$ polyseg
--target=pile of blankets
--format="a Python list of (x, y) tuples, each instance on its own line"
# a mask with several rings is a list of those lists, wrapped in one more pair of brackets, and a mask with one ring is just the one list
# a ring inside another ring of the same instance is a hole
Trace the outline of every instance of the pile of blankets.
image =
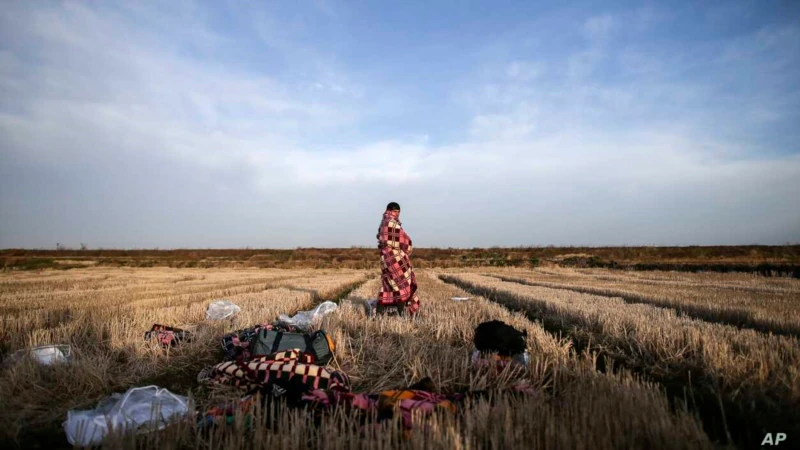
[[(375, 419), (379, 422), (400, 415), (405, 436), (414, 428), (413, 412), (428, 416), (438, 411), (455, 414), (465, 399), (474, 399), (487, 396), (488, 391), (459, 393), (438, 393), (430, 380), (426, 379), (407, 388), (373, 393), (354, 393), (348, 376), (344, 372), (327, 368), (316, 361), (314, 354), (295, 349), (280, 351), (267, 355), (253, 356), (250, 346), (262, 330), (297, 331), (290, 328), (275, 328), (278, 324), (268, 325), (261, 324), (246, 330), (241, 330), (223, 337), (222, 342), (226, 360), (202, 370), (197, 381), (215, 385), (235, 386), (247, 393), (237, 404), (214, 406), (202, 417), (199, 425), (203, 427), (233, 423), (235, 414), (245, 414), (247, 427), (252, 421), (251, 412), (258, 397), (263, 402), (279, 401), (291, 408), (302, 408), (312, 412), (316, 420), (337, 409), (358, 412), (364, 427)], [(527, 352), (515, 354), (520, 348), (524, 350), (524, 334), (499, 321), (483, 323), (476, 331), (476, 350), (472, 356), (473, 367), (477, 367), (481, 361), (500, 368), (510, 365), (527, 366)], [(519, 382), (504, 391), (509, 394), (528, 396), (536, 393), (527, 382)], [(500, 352), (492, 357), (487, 351)]]
[[(479, 399), (491, 396), (491, 391), (480, 391), (446, 394), (434, 392), (430, 379), (426, 379), (406, 389), (388, 390), (375, 393), (354, 393), (340, 385), (310, 390), (295, 398), (283, 389), (274, 384), (272, 390), (266, 392), (262, 398), (262, 402), (272, 402), (282, 397), (288, 407), (305, 409), (313, 414), (317, 420), (338, 409), (348, 412), (356, 412), (363, 427), (370, 424), (392, 419), (396, 414), (400, 415), (404, 436), (408, 438), (415, 425), (413, 418), (415, 413), (425, 417), (440, 412), (456, 414), (466, 399)], [(201, 419), (201, 426), (232, 424), (237, 414), (244, 416), (244, 423), (247, 427), (252, 421), (251, 413), (257, 394), (245, 397), (233, 405), (213, 406)], [(507, 394), (521, 396), (533, 396), (536, 392), (528, 383), (520, 382), (503, 391)]]

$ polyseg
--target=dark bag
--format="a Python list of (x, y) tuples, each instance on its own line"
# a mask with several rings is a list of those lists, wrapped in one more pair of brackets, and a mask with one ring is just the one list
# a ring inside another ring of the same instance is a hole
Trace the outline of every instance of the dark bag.
[(251, 346), (251, 353), (253, 357), (269, 355), (278, 352), (293, 349), (300, 349), (300, 351), (311, 354), (314, 358), (315, 364), (321, 365), (325, 365), (332, 359), (335, 348), (335, 344), (332, 338), (324, 331), (320, 330), (312, 334), (304, 334), (262, 329), (255, 338)]
[(481, 352), (496, 352), (501, 356), (510, 356), (522, 353), (526, 350), (526, 343), (527, 331), (520, 331), (501, 321), (495, 320), (480, 323), (476, 328), (473, 341), (477, 350)]

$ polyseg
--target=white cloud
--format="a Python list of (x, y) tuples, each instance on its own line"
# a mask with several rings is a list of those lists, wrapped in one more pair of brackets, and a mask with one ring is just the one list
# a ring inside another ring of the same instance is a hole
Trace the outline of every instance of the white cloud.
[[(109, 210), (126, 207), (139, 213), (143, 245), (148, 245), (147, 233), (159, 234), (165, 222), (178, 221), (174, 234), (152, 239), (160, 245), (201, 245), (183, 240), (192, 226), (202, 238), (205, 225), (226, 216), (244, 230), (239, 245), (248, 245), (262, 231), (244, 231), (249, 226), (267, 226), (278, 236), (265, 245), (320, 245), (301, 228), (311, 214), (324, 207), (343, 239), (328, 246), (364, 243), (347, 229), (362, 230), (358, 218), (391, 199), (406, 202), (426, 245), (606, 244), (649, 243), (652, 235), (667, 243), (770, 241), (796, 235), (789, 227), (800, 222), (800, 213), (792, 205), (800, 189), (800, 159), (795, 155), (744, 158), (763, 149), (715, 131), (742, 127), (741, 119), (727, 123), (726, 111), (706, 105), (714, 92), (703, 84), (661, 79), (665, 68), (675, 69), (676, 63), (647, 53), (646, 48), (617, 48), (607, 44), (619, 24), (613, 15), (594, 16), (578, 27), (591, 42), (546, 60), (521, 50), (491, 67), (489, 80), (461, 79), (466, 117), (460, 137), (444, 143), (430, 138), (441, 127), (458, 128), (459, 124), (435, 121), (417, 133), (399, 133), (329, 145), (324, 138), (376, 122), (372, 104), (385, 95), (405, 95), (365, 88), (356, 70), (343, 71), (333, 58), (306, 59), (314, 53), (283, 35), (275, 17), (253, 32), (295, 64), (289, 77), (274, 74), (271, 60), (239, 66), (218, 61), (212, 56), (231, 47), (230, 37), (215, 34), (202, 22), (208, 13), (198, 9), (177, 23), (146, 8), (134, 12), (146, 16), (151, 27), (143, 27), (116, 10), (69, 4), (63, 7), (15, 7), (1, 15), (2, 35), (11, 50), (0, 51), (0, 153), (9, 168), (7, 185), (35, 186), (29, 173), (57, 174), (69, 181), (0, 195), (0, 206), (13, 209), (19, 222), (10, 238), (0, 237), (0, 246), (17, 245), (30, 221), (87, 229), (79, 214), (51, 221), (40, 198), (74, 192), (126, 198), (102, 204)], [(756, 57), (792, 34), (761, 34), (731, 50), (735, 58)], [(751, 122), (774, 123), (787, 108), (749, 99), (741, 103)], [(626, 83), (604, 83), (593, 77), (603, 61), (624, 61)], [(466, 230), (433, 232), (455, 212), (469, 218)], [(658, 225), (635, 233), (629, 227), (643, 218)], [(721, 231), (707, 230), (705, 224), (735, 222)], [(745, 227), (756, 209), (764, 222)], [(127, 210), (116, 210), (121, 224), (130, 219)], [(186, 42), (197, 43), (199, 56), (184, 48)], [(174, 30), (174, 41), (160, 34)], [(43, 229), (37, 240), (55, 231)]]

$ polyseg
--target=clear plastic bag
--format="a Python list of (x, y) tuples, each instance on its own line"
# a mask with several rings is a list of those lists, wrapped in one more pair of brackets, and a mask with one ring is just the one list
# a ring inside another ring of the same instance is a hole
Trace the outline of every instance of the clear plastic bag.
[(241, 308), (237, 305), (228, 300), (219, 300), (209, 304), (206, 314), (206, 320), (222, 320), (233, 316), (237, 314), (241, 311)]
[(330, 301), (325, 301), (310, 311), (298, 311), (292, 318), (282, 313), (279, 317), (277, 321), (283, 324), (294, 326), (303, 329), (307, 329), (316, 323), (318, 324), (324, 316), (336, 310), (339, 306), (335, 303)]
[(378, 300), (376, 299), (371, 299), (373, 300), (369, 300), (366, 302), (367, 316), (370, 317), (374, 317), (376, 316)]
[(157, 386), (134, 387), (122, 394), (116, 393), (100, 402), (94, 410), (72, 410), (68, 412), (66, 420), (63, 425), (69, 444), (83, 446), (98, 445), (111, 432), (136, 430), (140, 433), (163, 429), (168, 423), (189, 413), (188, 398), (174, 394), (166, 389), (161, 389)]
[(67, 363), (71, 361), (71, 345), (44, 345), (18, 351), (8, 357), (5, 363), (7, 365), (15, 363), (27, 357), (32, 359), (41, 365), (48, 366), (55, 364)]

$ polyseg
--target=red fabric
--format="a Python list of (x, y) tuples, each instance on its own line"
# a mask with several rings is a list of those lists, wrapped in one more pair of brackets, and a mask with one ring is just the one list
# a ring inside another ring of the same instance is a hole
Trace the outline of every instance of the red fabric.
[(382, 271), (381, 277), (382, 285), (378, 297), (378, 304), (384, 306), (405, 306), (412, 316), (416, 314), (420, 308), (419, 299), (417, 295), (417, 284), (409, 256), (413, 250), (411, 239), (402, 228), (402, 224), (399, 220), (399, 211), (391, 211), (387, 210), (384, 214), (377, 235)]

